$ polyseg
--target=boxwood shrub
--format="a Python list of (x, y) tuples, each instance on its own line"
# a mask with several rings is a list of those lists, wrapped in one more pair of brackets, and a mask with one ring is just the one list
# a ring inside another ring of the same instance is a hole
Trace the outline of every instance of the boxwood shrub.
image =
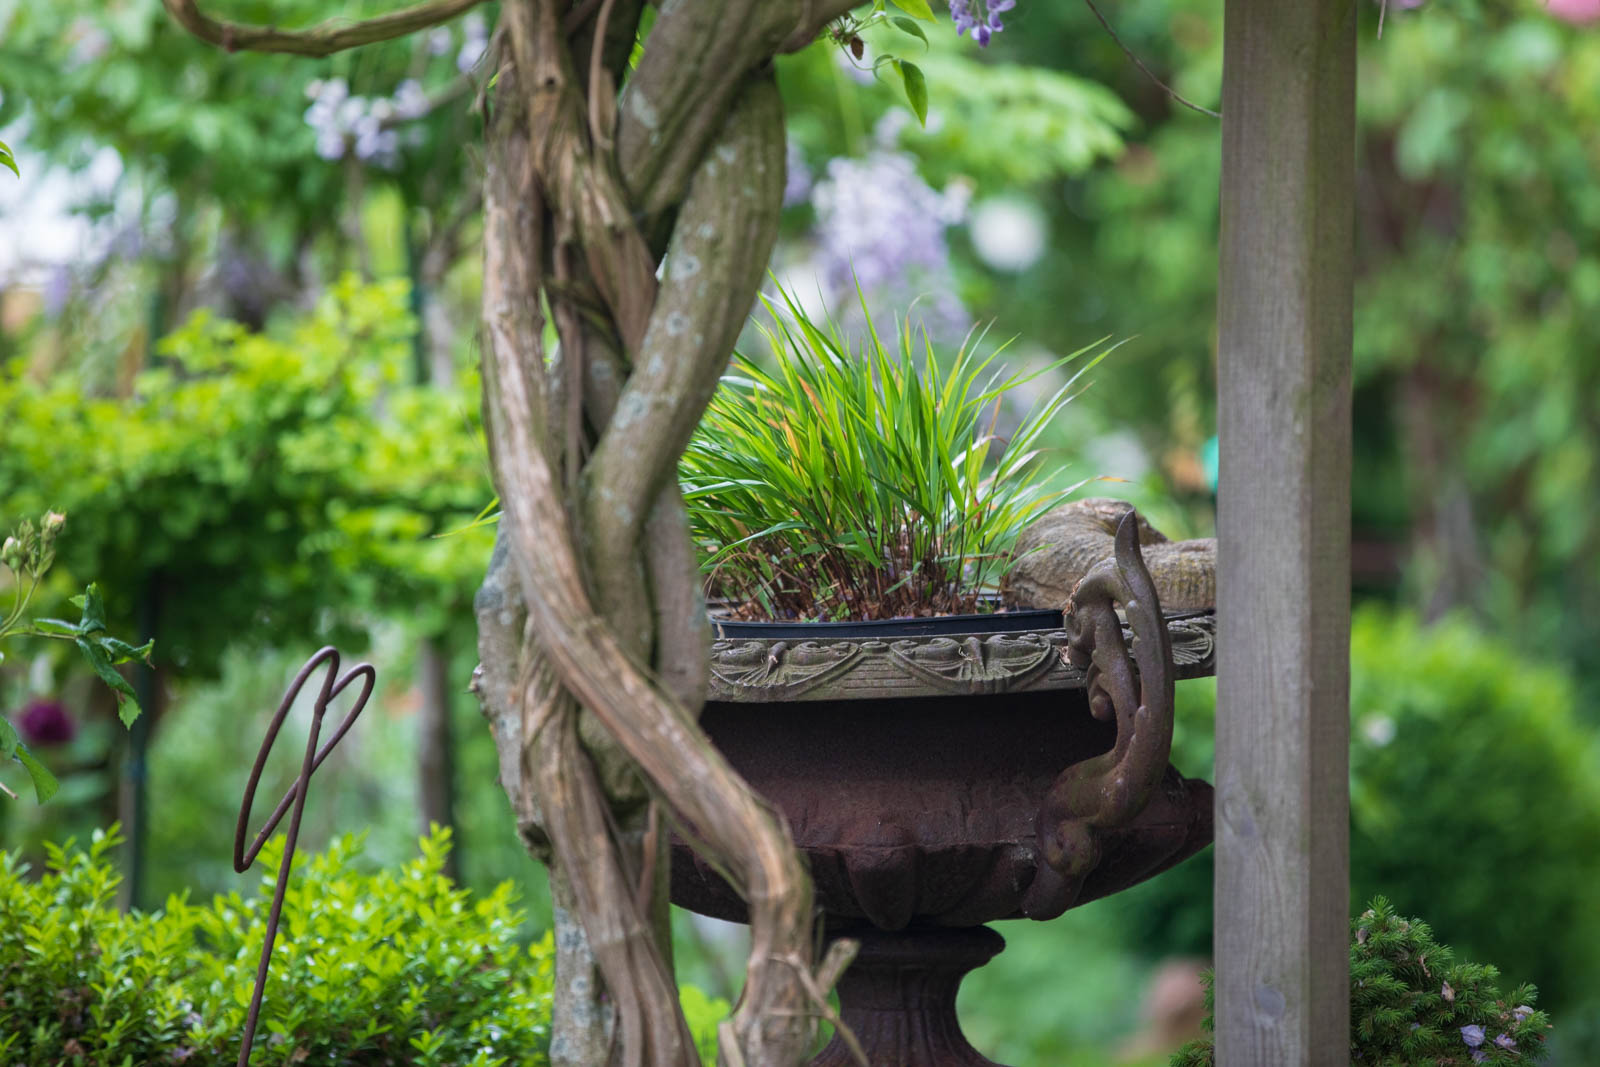
[[(520, 916), (510, 883), (477, 898), (440, 873), (450, 842), (446, 831), (421, 840), (421, 856), (396, 870), (362, 873), (353, 866), (360, 842), (346, 837), (324, 853), (296, 861), (252, 1060), (252, 1065), (449, 1065), (455, 1067), (546, 1064), (553, 955), (548, 937), (529, 946), (519, 939)], [(96, 833), (87, 848), (48, 845), (45, 869), (36, 880), (16, 855), (0, 852), (0, 1063), (12, 1067), (161, 1067), (233, 1066), (260, 954), (281, 840), (262, 851), (257, 892), (220, 896), (201, 906), (176, 895), (159, 912), (122, 914), (113, 903), (119, 879), (107, 856), (118, 840), (114, 833)]]

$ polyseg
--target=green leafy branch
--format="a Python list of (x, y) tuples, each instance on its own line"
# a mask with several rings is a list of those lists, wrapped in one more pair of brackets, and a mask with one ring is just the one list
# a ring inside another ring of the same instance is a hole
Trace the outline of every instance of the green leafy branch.
[(117, 700), (119, 717), (125, 726), (131, 726), (141, 713), (134, 691), (125, 678), (114, 669), (116, 665), (136, 661), (150, 663), (153, 639), (137, 647), (110, 635), (105, 620), (104, 603), (97, 585), (91, 583), (81, 595), (71, 598), (71, 602), (80, 609), (81, 618), (76, 624), (57, 619), (38, 619), (28, 633), (32, 635), (72, 641), (80, 650), (98, 677), (113, 690)]
[[(865, 47), (861, 34), (871, 27), (888, 24), (904, 34), (920, 40), (925, 50), (929, 41), (919, 22), (934, 22), (935, 17), (927, 0), (875, 0), (865, 14), (847, 13), (830, 26), (828, 33), (833, 40), (847, 50), (851, 63), (857, 63), (863, 58)], [(884, 51), (873, 60), (872, 70), (875, 75), (884, 66), (891, 67), (899, 77), (908, 103), (921, 125), (925, 126), (928, 108), (928, 89), (925, 75), (919, 65)], [(892, 14), (889, 9), (891, 5), (904, 14)]]
[[(55, 560), (55, 543), (66, 521), (62, 512), (47, 512), (36, 526), (32, 520), (24, 520), (0, 547), (0, 561), (12, 574), (15, 590), (12, 607), (0, 622), (0, 640), (16, 635), (71, 641), (76, 645), (98, 677), (113, 691), (118, 704), (119, 716), (126, 727), (132, 724), (142, 712), (132, 688), (115, 667), (136, 660), (149, 663), (154, 640), (137, 647), (111, 636), (106, 623), (103, 599), (96, 584), (90, 584), (82, 595), (72, 598), (72, 603), (80, 609), (81, 619), (76, 623), (47, 618), (24, 622), (26, 610), (42, 579)], [(59, 789), (55, 776), (31, 753), (9, 721), (0, 716), (0, 760), (16, 760), (29, 774), (39, 803), (47, 801)], [(2, 784), (0, 789), (15, 798)]]

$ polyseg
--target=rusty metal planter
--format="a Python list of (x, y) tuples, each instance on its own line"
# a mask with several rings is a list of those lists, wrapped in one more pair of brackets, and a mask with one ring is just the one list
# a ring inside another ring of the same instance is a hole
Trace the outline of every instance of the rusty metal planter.
[[(1084, 578), (1068, 614), (1042, 612), (839, 625), (724, 624), (713, 652), (713, 687), (701, 724), (735, 767), (782, 812), (810, 866), (828, 935), (860, 938), (862, 952), (840, 983), (842, 1015), (876, 1067), (939, 1067), (989, 1064), (961, 1035), (953, 1009), (959, 978), (1004, 947), (982, 923), (1007, 918), (1046, 919), (1149, 878), (1199, 850), (1211, 840), (1211, 787), (1170, 767), (1173, 680), (1212, 672), (1214, 619), (1208, 613), (1163, 617), (1133, 537), (1119, 534), (1117, 555)], [(744, 903), (728, 885), (680, 843), (673, 852), (673, 901), (703, 914), (744, 922)], [(841, 1067), (854, 1061), (837, 1039), (814, 1063)]]

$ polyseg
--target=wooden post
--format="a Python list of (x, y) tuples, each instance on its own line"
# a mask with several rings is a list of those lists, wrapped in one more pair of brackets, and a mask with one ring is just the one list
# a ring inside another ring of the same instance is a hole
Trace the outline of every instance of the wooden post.
[(1356, 6), (1353, 0), (1226, 0), (1219, 330), (1220, 432), (1216, 889), (1217, 1061), (1223, 1067), (1348, 1065), (1348, 734), (1350, 414)]

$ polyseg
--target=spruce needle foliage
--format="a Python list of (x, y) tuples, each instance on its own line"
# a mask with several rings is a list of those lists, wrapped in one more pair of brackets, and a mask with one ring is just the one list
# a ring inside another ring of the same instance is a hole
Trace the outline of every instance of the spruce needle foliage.
[[(787, 292), (780, 307), (763, 299), (772, 322), (757, 325), (769, 349), (768, 369), (738, 352), (683, 459), (680, 472), (695, 542), (700, 545), (710, 598), (725, 603), (734, 617), (823, 621), (951, 614), (984, 610), (1010, 563), (1009, 552), (1019, 531), (1078, 487), (1049, 476), (1038, 441), (1050, 420), (1075, 396), (1078, 380), (1109, 351), (1102, 341), (1031, 372), (1012, 372), (995, 364), (1004, 346), (981, 355), (982, 336), (969, 336), (953, 355), (939, 353), (925, 330), (900, 318), (892, 343), (881, 338), (863, 301), (863, 335), (853, 344), (831, 318), (815, 322)], [(1035, 405), (1008, 440), (996, 432), (1007, 392), (1073, 363), (1079, 364), (1066, 383)]]
[[(1387, 900), (1379, 896), (1354, 923), (1350, 957), (1351, 1018), (1350, 1063), (1364, 1067), (1411, 1067), (1415, 1065), (1462, 1067), (1472, 1064), (1508, 1065), (1542, 1062), (1546, 1055), (1545, 1038), (1551, 1024), (1546, 1013), (1535, 1008), (1536, 990), (1526, 983), (1503, 997), (1496, 983), (1500, 973), (1492, 966), (1454, 961), (1451, 948), (1436, 943), (1426, 922), (1397, 916)], [(1211, 1037), (1189, 1043), (1172, 1058), (1171, 1067), (1215, 1067), (1215, 1051)], [(1213, 1028), (1212, 975), (1206, 974), (1206, 1030)]]

